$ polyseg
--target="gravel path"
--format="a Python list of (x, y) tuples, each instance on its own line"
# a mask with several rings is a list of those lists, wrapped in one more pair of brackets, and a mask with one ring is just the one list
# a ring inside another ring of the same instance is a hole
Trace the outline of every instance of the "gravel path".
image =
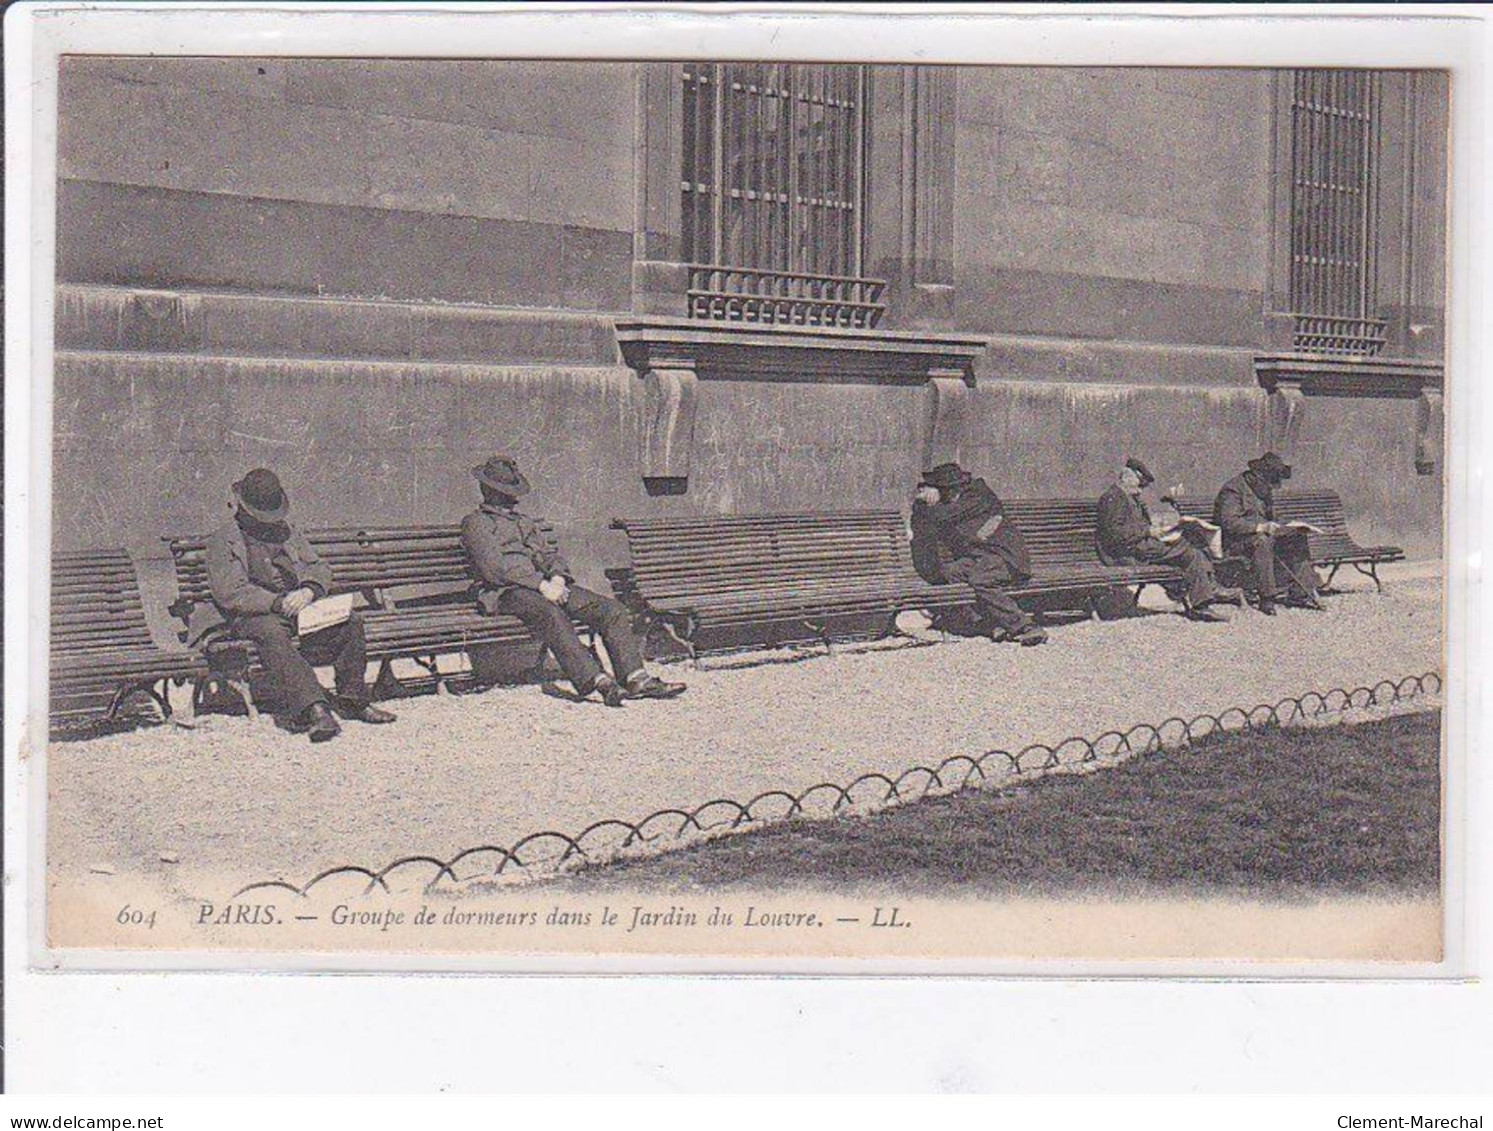
[(893, 772), (955, 754), (1022, 745), (1275, 700), (1309, 690), (1362, 684), (1441, 668), (1441, 586), (1423, 574), (1395, 576), (1382, 596), (1360, 589), (1331, 598), (1326, 615), (1286, 609), (1273, 620), (1246, 609), (1229, 625), (1194, 624), (1170, 615), (1056, 627), (1048, 646), (1027, 650), (970, 639), (910, 650), (893, 644), (795, 662), (701, 671), (670, 669), (692, 687), (677, 701), (631, 704), (621, 711), (557, 700), (530, 686), (454, 698), (426, 696), (397, 703), (400, 724), (382, 729), (349, 725), (342, 738), (324, 747), (241, 718), (209, 715), (195, 730), (161, 727), (50, 747), (49, 862), (57, 878), (77, 879), (91, 870), (150, 877), (185, 895), (276, 876), (300, 883), (325, 867), (356, 863), (376, 868), (409, 853), (449, 856), (478, 844), (509, 844), (542, 828), (574, 832), (606, 816), (635, 819), (662, 807), (848, 779), (867, 771)]

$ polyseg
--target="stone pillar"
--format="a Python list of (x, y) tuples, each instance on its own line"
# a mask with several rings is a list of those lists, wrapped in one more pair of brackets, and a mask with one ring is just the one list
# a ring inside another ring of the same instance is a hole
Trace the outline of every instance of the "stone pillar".
[(933, 370), (927, 385), (922, 471), (943, 463), (961, 460), (967, 425), (970, 391), (962, 371), (950, 369)]
[(682, 316), (686, 313), (687, 265), (682, 260), (682, 224), (680, 182), (683, 136), (680, 70), (678, 63), (649, 62), (633, 64), (637, 68), (635, 145), (637, 150), (632, 287), (632, 308), (636, 313)]
[(1440, 462), (1443, 452), (1444, 418), (1442, 389), (1429, 387), (1423, 387), (1417, 400), (1416, 417), (1415, 471), (1421, 475), (1434, 474)]
[(1301, 417), (1304, 406), (1304, 394), (1300, 382), (1279, 381), (1269, 396), (1269, 427), (1265, 446), (1278, 454), (1289, 463), (1293, 457), (1300, 430)]
[(644, 374), (644, 400), (639, 459), (642, 477), (649, 492), (655, 494), (674, 494), (684, 492), (689, 472), (696, 411), (698, 377), (692, 369), (681, 367), (664, 368), (655, 366)]

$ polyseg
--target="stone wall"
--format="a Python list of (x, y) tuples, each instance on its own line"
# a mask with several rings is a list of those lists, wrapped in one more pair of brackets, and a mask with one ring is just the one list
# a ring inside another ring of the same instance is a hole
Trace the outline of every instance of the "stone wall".
[(970, 332), (1051, 338), (1247, 348), (1260, 344), (1270, 228), (1270, 75), (1264, 71), (1171, 72), (1159, 69), (994, 68), (961, 68), (957, 99), (954, 255), (958, 326)]
[[(282, 470), (303, 522), (453, 522), (476, 500), (468, 467), (496, 449), (517, 455), (536, 482), (535, 506), (556, 520), (590, 583), (624, 558), (613, 515), (903, 505), (918, 470), (925, 392), (914, 387), (702, 381), (688, 494), (650, 498), (637, 471), (642, 382), (619, 363), (609, 315), (631, 306), (636, 126), (635, 70), (628, 64), (295, 60), (138, 60), (70, 58), (63, 66), (54, 512), (58, 547), (131, 543), (169, 531), (201, 531), (225, 515), (228, 483), (259, 462)], [(957, 327), (990, 340), (971, 402), (967, 462), (1007, 495), (1096, 495), (1132, 452), (1193, 492), (1210, 492), (1265, 443), (1267, 410), (1251, 371), (1270, 282), (1270, 79), (1267, 73), (968, 68), (957, 75), (953, 255)], [(1341, 489), (1357, 533), (1427, 555), (1440, 549), (1440, 477), (1413, 474), (1414, 402), (1309, 398), (1303, 409), (1296, 482)]]
[[(227, 516), (228, 483), (257, 463), (277, 467), (294, 496), (299, 520), (306, 524), (455, 522), (477, 499), (468, 468), (497, 449), (517, 456), (536, 485), (533, 506), (556, 522), (587, 582), (602, 585), (604, 568), (625, 563), (624, 547), (607, 525), (617, 515), (903, 506), (918, 472), (925, 391), (912, 386), (702, 381), (689, 492), (655, 499), (644, 491), (637, 463), (642, 383), (623, 366), (490, 366), (458, 362), (239, 357), (63, 350), (56, 364), (54, 511), (56, 547), (134, 544), (168, 532), (201, 532)], [(974, 392), (965, 461), (1007, 495), (1098, 495), (1126, 454), (1141, 454), (1166, 480), (1200, 493), (1212, 491), (1264, 442), (1265, 398), (1260, 390), (989, 381)], [(1413, 455), (1413, 401), (1307, 400), (1299, 445), (1297, 483), (1339, 488), (1361, 536), (1398, 542), (1420, 556), (1439, 550), (1439, 478), (1408, 474)]]
[(59, 278), (68, 281), (300, 292), (594, 309), (625, 309), (629, 302), (632, 254), (634, 77), (632, 65), (414, 60), (143, 59), (70, 57), (63, 62), (59, 146)]

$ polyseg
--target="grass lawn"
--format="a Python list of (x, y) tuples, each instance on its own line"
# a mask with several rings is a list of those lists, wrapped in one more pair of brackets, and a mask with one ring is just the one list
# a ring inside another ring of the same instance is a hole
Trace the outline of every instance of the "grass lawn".
[(1088, 775), (1052, 776), (998, 791), (968, 791), (858, 818), (792, 821), (649, 858), (590, 868), (554, 882), (576, 891), (657, 888), (687, 891), (797, 887), (840, 890), (865, 887), (927, 895), (1029, 895), (1085, 892), (1227, 894), (1290, 899), (1329, 894), (1434, 894), (1439, 885), (1439, 710), (1359, 724), (1211, 736), (1190, 747), (1143, 757)]

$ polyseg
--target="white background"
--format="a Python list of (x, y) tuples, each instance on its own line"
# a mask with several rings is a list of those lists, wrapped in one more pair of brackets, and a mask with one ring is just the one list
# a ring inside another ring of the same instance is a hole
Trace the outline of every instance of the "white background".
[[(28, 441), (48, 435), (48, 404), (21, 379), (50, 348), (50, 232), (26, 230), (33, 187), (50, 192), (51, 159), (27, 161), (33, 122), (30, 63), (35, 11), (15, 7), (6, 14), (7, 197), (5, 737), (6, 745), (6, 1072), (8, 1090), (205, 1091), (765, 1089), (1450, 1091), (1482, 1086), (1493, 1058), (1493, 1000), (1481, 983), (1319, 981), (1314, 983), (872, 979), (38, 973), (26, 966), (37, 923), (28, 918), (27, 887), (36, 877), (36, 796), (23, 793), (38, 760), (18, 761), (29, 676), (26, 628), (45, 611), (28, 603), (27, 579), (46, 565), (47, 453)], [(1466, 455), (1470, 436), (1487, 435), (1478, 327), (1490, 321), (1479, 272), (1486, 199), (1480, 161), (1487, 129), (1480, 63), (1491, 37), (1486, 21), (1440, 31), (1370, 8), (1373, 19), (1306, 20), (1322, 10), (1298, 8), (1269, 22), (1240, 7), (1202, 19), (1139, 19), (1140, 8), (1017, 20), (951, 19), (928, 7), (879, 20), (752, 17), (724, 28), (722, 14), (585, 12), (495, 20), (338, 11), (314, 16), (184, 12), (149, 26), (118, 5), (79, 27), (95, 50), (345, 54), (834, 57), (980, 62), (1419, 66), (1457, 64), (1449, 435), (1460, 465), (1451, 492), (1461, 512), (1449, 546), (1454, 572), (1473, 579), (1470, 592), (1452, 588), (1451, 669), (1474, 672), (1466, 700), (1480, 703), (1485, 667), (1460, 668), (1465, 645), (1476, 658), (1486, 625), (1480, 604), (1481, 454)], [(1455, 753), (1450, 781), (1452, 865), (1487, 857), (1488, 777), (1484, 758)], [(1468, 868), (1466, 969), (1490, 970), (1479, 914), (1488, 906), (1490, 868)], [(1079, 1123), (1126, 1122), (1162, 1115), (1160, 1108), (1102, 1108), (1077, 1116)], [(215, 1107), (210, 1126), (242, 1126), (255, 1108)], [(77, 1102), (25, 1106), (40, 1115), (104, 1113)], [(676, 1110), (669, 1121), (715, 1122), (708, 1102)], [(377, 1126), (441, 1115), (384, 1106)], [(1260, 1119), (1243, 1107), (1212, 1107), (1210, 1122)], [(1473, 8), (1414, 8), (1414, 14), (1482, 15)], [(1334, 1127), (1331, 1104), (1302, 1125)], [(143, 1103), (107, 1108), (111, 1114), (153, 1114)], [(1464, 700), (1456, 681), (1448, 689), (1449, 718)], [(1377, 1103), (1350, 1114), (1398, 1114)]]

